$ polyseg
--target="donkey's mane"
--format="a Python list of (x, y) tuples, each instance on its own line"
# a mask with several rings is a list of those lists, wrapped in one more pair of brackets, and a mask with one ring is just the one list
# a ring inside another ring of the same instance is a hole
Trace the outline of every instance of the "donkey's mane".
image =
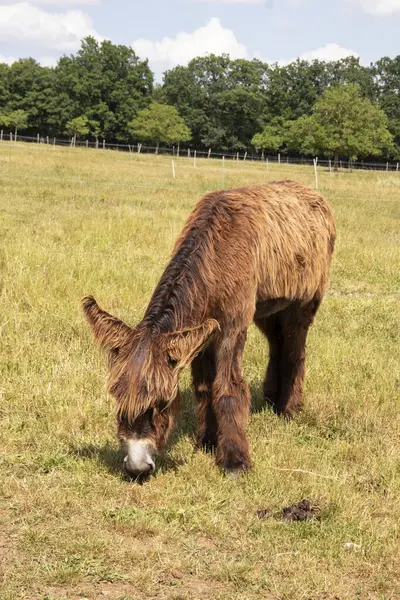
[(175, 246), (172, 258), (154, 292), (144, 317), (142, 324), (156, 332), (165, 332), (178, 331), (202, 322), (206, 316), (209, 291), (214, 287), (214, 279), (211, 267), (212, 249), (212, 239), (218, 234), (214, 225), (215, 220), (218, 216), (218, 201), (223, 195), (220, 191), (208, 195), (208, 203), (195, 210), (182, 233)]

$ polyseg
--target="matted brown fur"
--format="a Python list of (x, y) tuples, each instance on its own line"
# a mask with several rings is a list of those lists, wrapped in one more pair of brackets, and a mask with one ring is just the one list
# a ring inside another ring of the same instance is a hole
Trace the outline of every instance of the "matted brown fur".
[[(227, 469), (246, 469), (249, 465), (249, 454), (245, 431), (250, 402), (249, 390), (242, 377), (242, 355), (248, 327), (253, 319), (269, 341), (270, 359), (264, 386), (265, 399), (279, 413), (290, 417), (301, 406), (305, 347), (307, 332), (328, 285), (330, 265), (335, 239), (335, 225), (329, 206), (320, 194), (298, 183), (285, 181), (209, 193), (199, 201), (176, 243), (171, 260), (154, 292), (142, 321), (133, 329), (100, 309), (92, 297), (83, 300), (84, 310), (97, 338), (110, 354), (110, 390), (117, 399), (120, 437), (141, 436), (135, 424), (147, 412), (149, 424), (156, 414), (164, 413), (164, 420), (178, 395), (178, 378), (183, 367), (190, 363), (199, 410), (199, 444), (217, 446), (217, 462)], [(162, 447), (167, 433), (156, 446)], [(153, 437), (158, 438), (154, 426)]]

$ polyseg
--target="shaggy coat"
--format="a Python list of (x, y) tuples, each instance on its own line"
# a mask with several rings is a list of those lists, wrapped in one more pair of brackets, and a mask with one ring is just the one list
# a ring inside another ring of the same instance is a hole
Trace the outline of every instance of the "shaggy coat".
[(201, 199), (191, 214), (175, 246), (172, 257), (154, 292), (142, 321), (133, 329), (100, 309), (92, 296), (83, 300), (84, 309), (97, 339), (108, 350), (110, 359), (110, 391), (117, 398), (120, 439), (149, 439), (159, 451), (163, 446), (178, 408), (178, 378), (182, 368), (191, 363), (199, 418), (198, 444), (216, 447), (216, 462), (227, 470), (247, 469), (250, 464), (245, 428), (250, 406), (250, 394), (242, 376), (242, 358), (247, 329), (253, 320), (267, 338), (270, 352), (264, 387), (264, 399), (279, 414), (291, 417), (301, 406), (307, 332), (328, 285), (331, 259), (335, 240), (335, 226), (330, 207), (320, 194), (298, 183), (284, 181), (210, 193)]

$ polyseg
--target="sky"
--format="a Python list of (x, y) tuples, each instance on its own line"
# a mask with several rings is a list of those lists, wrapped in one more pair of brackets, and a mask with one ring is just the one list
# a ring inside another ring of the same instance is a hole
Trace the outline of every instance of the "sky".
[(306, 59), (336, 60), (351, 55), (359, 56), (364, 65), (386, 56), (394, 57), (400, 53), (400, 0), (285, 0), (10, 0), (0, 0), (0, 61), (10, 64), (19, 58), (32, 56), (45, 65), (55, 65), (59, 56), (76, 52), (83, 37), (93, 35), (99, 40), (110, 39), (113, 43), (131, 45), (141, 58), (148, 58), (157, 80), (161, 81), (163, 72), (179, 64), (186, 64), (193, 56), (227, 53), (233, 58), (259, 58), (267, 62), (287, 63), (299, 57)]

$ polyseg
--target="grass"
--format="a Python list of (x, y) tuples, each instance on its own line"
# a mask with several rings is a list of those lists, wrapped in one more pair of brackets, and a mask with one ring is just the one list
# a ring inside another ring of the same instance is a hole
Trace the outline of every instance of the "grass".
[[(196, 171), (188, 159), (176, 160), (177, 179), (172, 178), (171, 159), (98, 151), (1, 144), (0, 151), (0, 600), (86, 598), (184, 600), (394, 600), (400, 598), (399, 531), (400, 499), (400, 327), (400, 176), (388, 173), (319, 173), (320, 187), (333, 206), (339, 230), (330, 290), (312, 328), (308, 345), (305, 411), (289, 425), (267, 411), (254, 410), (248, 428), (254, 465), (251, 474), (233, 481), (219, 473), (210, 455), (194, 452), (192, 437), (196, 423), (188, 373), (182, 379), (184, 403), (181, 420), (155, 476), (143, 487), (124, 480), (114, 428), (114, 405), (105, 392), (105, 367), (80, 312), (80, 297), (91, 292), (106, 308), (133, 324), (139, 320), (168, 259), (172, 245), (194, 203), (204, 192), (221, 187), (221, 162), (198, 160)], [(261, 165), (225, 162), (225, 187), (289, 177), (313, 185), (313, 169), (271, 164), (268, 175)], [(251, 327), (245, 355), (245, 376), (251, 387), (254, 407), (260, 409), (262, 380), (268, 356), (265, 340)], [(257, 509), (278, 510), (306, 497), (323, 508), (320, 520), (294, 524), (256, 517)]]

